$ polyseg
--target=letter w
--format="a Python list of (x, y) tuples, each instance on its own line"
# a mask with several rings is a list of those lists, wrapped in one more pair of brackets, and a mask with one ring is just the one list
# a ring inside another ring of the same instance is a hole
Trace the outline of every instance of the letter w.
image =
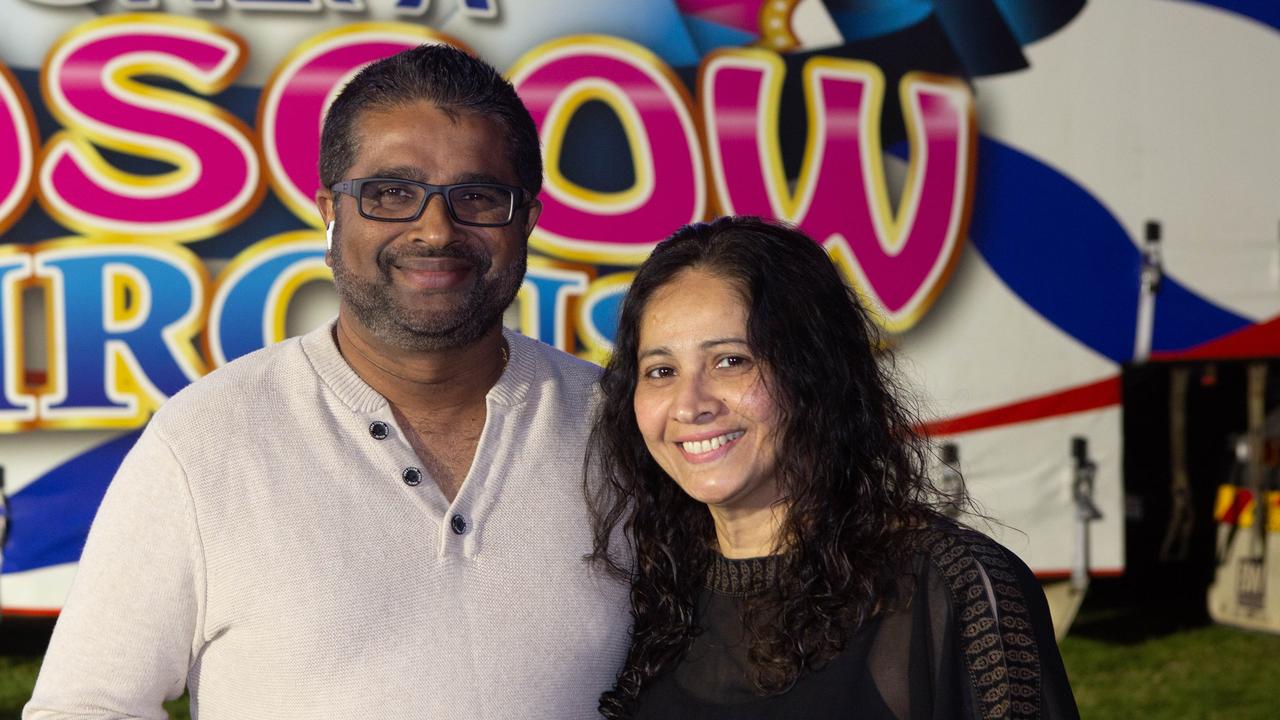
[(909, 170), (897, 212), (893, 213), (885, 180), (879, 127), (885, 80), (879, 68), (867, 62), (825, 57), (812, 58), (803, 66), (808, 132), (801, 170), (793, 191), (788, 188), (778, 138), (779, 103), (785, 67), (777, 53), (755, 49), (733, 49), (714, 53), (704, 62), (699, 79), (699, 94), (717, 199), (724, 213), (758, 215), (792, 222), (826, 247), (846, 278), (862, 295), (885, 328), (896, 332), (909, 328), (923, 315), (946, 282), (967, 229), (973, 177), (975, 130), (972, 96), (962, 81), (913, 72), (903, 78), (899, 91), (910, 144)]

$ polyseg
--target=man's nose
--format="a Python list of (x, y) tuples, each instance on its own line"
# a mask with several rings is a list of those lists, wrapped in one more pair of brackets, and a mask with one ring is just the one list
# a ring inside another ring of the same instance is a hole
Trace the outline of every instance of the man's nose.
[(454, 239), (456, 229), (445, 198), (444, 194), (440, 192), (434, 192), (427, 197), (426, 203), (420, 216), (412, 224), (413, 239), (437, 247), (443, 247)]

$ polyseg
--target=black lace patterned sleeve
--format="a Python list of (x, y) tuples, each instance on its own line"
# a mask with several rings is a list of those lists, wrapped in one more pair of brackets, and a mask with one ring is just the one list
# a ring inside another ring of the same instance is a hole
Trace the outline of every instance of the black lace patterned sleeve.
[(940, 688), (951, 687), (952, 703), (945, 702), (946, 693), (936, 694), (932, 717), (955, 717), (955, 707), (944, 707), (959, 701), (967, 707), (963, 715), (980, 718), (1079, 718), (1057, 646), (1045, 597), (1033, 574), (1019, 558), (996, 542), (972, 530), (946, 527), (928, 530), (926, 581), (919, 590), (926, 594), (931, 617), (935, 683)]

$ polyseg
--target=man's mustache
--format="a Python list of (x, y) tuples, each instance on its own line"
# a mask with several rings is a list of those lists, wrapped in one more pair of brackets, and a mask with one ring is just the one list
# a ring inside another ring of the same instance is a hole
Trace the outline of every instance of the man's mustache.
[(384, 272), (389, 272), (391, 267), (408, 258), (446, 258), (462, 260), (471, 265), (480, 276), (486, 274), (492, 263), (491, 256), (480, 249), (465, 243), (452, 243), (443, 247), (432, 247), (415, 244), (406, 246), (389, 247), (379, 254), (378, 267)]

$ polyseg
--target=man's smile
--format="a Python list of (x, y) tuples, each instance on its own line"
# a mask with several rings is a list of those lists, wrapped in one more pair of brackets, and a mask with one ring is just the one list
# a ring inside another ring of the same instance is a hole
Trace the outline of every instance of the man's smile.
[(431, 256), (423, 257), (411, 257), (399, 257), (392, 263), (392, 267), (402, 279), (412, 286), (421, 289), (448, 289), (461, 285), (466, 281), (474, 267), (472, 262), (464, 258)]

